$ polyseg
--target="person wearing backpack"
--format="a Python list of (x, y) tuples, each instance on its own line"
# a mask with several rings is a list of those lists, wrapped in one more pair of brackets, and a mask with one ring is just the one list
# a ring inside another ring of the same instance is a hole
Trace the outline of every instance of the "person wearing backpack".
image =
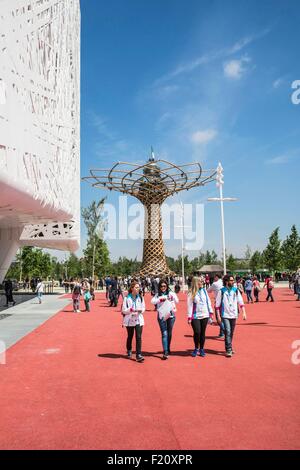
[[(163, 355), (162, 359), (164, 360), (168, 359), (168, 358), (171, 353), (170, 348), (172, 337), (172, 332), (174, 324), (176, 319), (175, 315), (176, 309), (176, 305), (179, 301), (177, 295), (170, 290), (168, 282), (165, 280), (160, 280), (158, 286), (158, 291), (156, 295), (152, 298), (151, 303), (156, 306), (156, 309), (158, 313), (157, 318), (161, 332), (162, 337)], [(166, 312), (162, 310), (166, 310), (166, 301), (171, 308)]]
[(141, 351), (142, 347), (142, 334), (144, 323), (144, 319), (143, 314), (145, 310), (145, 303), (143, 298), (140, 293), (140, 286), (137, 281), (133, 281), (130, 286), (128, 291), (128, 295), (124, 298), (122, 307), (123, 323), (123, 327), (125, 326), (127, 330), (127, 339), (126, 343), (127, 353), (127, 357), (130, 358), (132, 357), (132, 341), (135, 332), (136, 340), (136, 362), (143, 362), (144, 358)]
[(205, 279), (202, 277), (193, 277), (190, 292), (189, 290), (187, 301), (188, 319), (188, 323), (192, 326), (194, 334), (194, 344), (195, 348), (191, 355), (194, 357), (198, 355), (205, 358), (204, 344), (205, 346), (205, 335), (209, 317), (213, 319), (213, 311), (210, 299), (205, 287)]
[(223, 278), (223, 283), (224, 287), (220, 290), (217, 296), (216, 303), (216, 309), (218, 318), (218, 322), (223, 321), (225, 330), (225, 343), (226, 357), (231, 357), (234, 352), (232, 348), (232, 342), (238, 316), (239, 308), (240, 307), (242, 311), (243, 315), (243, 320), (246, 320), (247, 318), (242, 297), (237, 287), (234, 287), (234, 280), (233, 276), (225, 275)]
[(272, 303), (274, 300), (273, 296), (272, 291), (274, 287), (273, 277), (271, 276), (265, 280), (264, 288), (265, 287), (267, 287), (267, 290), (268, 294), (266, 299), (267, 303), (270, 297)]
[(72, 292), (73, 308), (73, 312), (76, 313), (80, 313), (80, 296), (82, 292), (80, 283), (79, 283), (77, 279), (76, 279), (74, 283), (73, 289)]

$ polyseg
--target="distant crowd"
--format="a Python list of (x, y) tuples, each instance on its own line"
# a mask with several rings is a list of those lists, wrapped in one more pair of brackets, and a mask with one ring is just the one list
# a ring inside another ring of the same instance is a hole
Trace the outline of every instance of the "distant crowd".
[[(144, 358), (142, 354), (142, 333), (145, 322), (144, 321), (145, 303), (144, 298), (147, 291), (152, 295), (151, 302), (157, 312), (157, 317), (162, 337), (163, 354), (162, 359), (166, 360), (171, 353), (170, 348), (172, 337), (172, 332), (176, 317), (176, 305), (179, 301), (177, 295), (182, 288), (182, 279), (177, 276), (161, 279), (157, 277), (142, 278), (109, 276), (98, 280), (96, 285), (89, 278), (65, 280), (61, 283), (65, 286), (66, 292), (71, 292), (73, 301), (73, 312), (80, 313), (80, 298), (83, 297), (86, 312), (90, 312), (90, 301), (95, 299), (95, 287), (105, 289), (106, 297), (109, 306), (117, 307), (120, 297), (122, 298), (121, 312), (123, 317), (123, 325), (127, 330), (126, 348), (128, 357), (132, 358), (132, 344), (134, 333), (136, 338), (136, 362), (143, 362)], [(218, 338), (224, 339), (226, 356), (231, 357), (234, 353), (232, 345), (233, 337), (239, 312), (241, 309), (244, 321), (247, 319), (242, 294), (245, 294), (248, 303), (259, 302), (264, 289), (266, 288), (266, 301), (275, 302), (273, 292), (275, 281), (272, 276), (266, 276), (261, 284), (257, 275), (249, 275), (244, 277), (227, 275), (223, 277), (216, 275), (212, 278), (207, 274), (203, 276), (189, 276), (184, 280), (188, 287), (187, 300), (187, 310), (188, 322), (193, 329), (194, 349), (191, 356), (205, 356), (204, 345), (207, 325), (213, 322), (214, 315), (220, 328)], [(290, 286), (300, 301), (300, 268), (291, 278)], [(214, 308), (212, 306), (210, 294), (214, 301)]]

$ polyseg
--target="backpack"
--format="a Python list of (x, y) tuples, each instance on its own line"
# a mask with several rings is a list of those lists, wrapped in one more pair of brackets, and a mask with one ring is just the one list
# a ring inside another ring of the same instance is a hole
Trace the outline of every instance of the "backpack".
[(84, 295), (84, 300), (86, 301), (90, 301), (90, 300), (92, 297), (89, 291), (87, 291)]

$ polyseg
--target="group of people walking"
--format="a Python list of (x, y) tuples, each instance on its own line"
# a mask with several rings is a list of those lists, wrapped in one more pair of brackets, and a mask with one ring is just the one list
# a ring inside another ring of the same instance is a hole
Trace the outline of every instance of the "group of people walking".
[[(13, 284), (12, 280), (9, 278), (4, 281), (3, 285), (6, 298), (6, 307), (9, 307), (10, 305), (15, 306), (16, 302), (13, 296)], [(34, 281), (34, 287), (33, 291), (36, 295), (40, 304), (42, 303), (42, 299), (45, 287), (43, 280), (43, 279), (39, 278), (35, 278)]]
[[(126, 345), (128, 358), (132, 358), (132, 341), (135, 333), (136, 339), (136, 358), (137, 362), (143, 362), (144, 358), (142, 355), (142, 334), (144, 323), (145, 301), (139, 281), (133, 281), (130, 286), (128, 291), (128, 295), (124, 298), (122, 307), (123, 325), (127, 330), (127, 340)], [(177, 295), (170, 291), (168, 283), (164, 280), (159, 280), (158, 291), (151, 301), (157, 311), (157, 317), (159, 326), (161, 331), (163, 348), (163, 359), (166, 360), (171, 352), (170, 349), (172, 337), (172, 332), (175, 321), (176, 305), (179, 301)]]
[[(214, 310), (207, 291), (204, 277), (193, 277), (187, 299), (187, 319), (193, 330), (194, 349), (191, 356), (205, 356), (205, 348), (206, 330), (208, 323), (213, 321)], [(215, 311), (217, 321), (223, 329), (225, 337), (225, 351), (227, 357), (231, 357), (234, 352), (232, 345), (233, 337), (240, 308), (246, 321), (246, 313), (241, 293), (235, 285), (235, 279), (231, 276), (224, 276), (220, 289), (215, 293)], [(136, 337), (136, 362), (143, 362), (144, 358), (142, 354), (142, 335), (144, 324), (145, 301), (139, 281), (132, 281), (128, 291), (128, 295), (124, 297), (122, 307), (123, 325), (127, 330), (126, 350), (128, 358), (132, 358), (132, 344), (134, 333)], [(152, 297), (151, 301), (157, 312), (157, 319), (161, 334), (163, 353), (162, 359), (167, 360), (171, 352), (172, 333), (176, 318), (176, 306), (179, 301), (177, 295), (170, 290), (168, 282), (163, 279), (159, 281), (157, 293)]]
[(239, 278), (237, 281), (237, 286), (241, 293), (243, 292), (246, 294), (248, 303), (254, 303), (253, 299), (252, 294), (253, 293), (255, 300), (255, 302), (259, 302), (259, 296), (262, 290), (266, 287), (267, 289), (267, 294), (266, 301), (274, 302), (273, 292), (274, 284), (273, 277), (269, 276), (265, 279), (263, 288), (261, 288), (260, 283), (256, 275), (252, 277), (250, 276), (242, 282)]

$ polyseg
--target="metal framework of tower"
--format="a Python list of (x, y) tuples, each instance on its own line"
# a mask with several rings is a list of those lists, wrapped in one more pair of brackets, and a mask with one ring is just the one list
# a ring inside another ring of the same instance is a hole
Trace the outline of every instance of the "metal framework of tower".
[(133, 196), (143, 204), (145, 211), (145, 223), (142, 264), (138, 274), (142, 277), (151, 276), (169, 276), (173, 274), (167, 264), (164, 249), (161, 214), (161, 206), (168, 197), (181, 191), (204, 185), (216, 179), (216, 170), (203, 170), (199, 162), (177, 165), (162, 159), (157, 159), (153, 156), (144, 164), (124, 162), (119, 162), (109, 169), (90, 169), (90, 175), (83, 178), (97, 188), (113, 190)]

